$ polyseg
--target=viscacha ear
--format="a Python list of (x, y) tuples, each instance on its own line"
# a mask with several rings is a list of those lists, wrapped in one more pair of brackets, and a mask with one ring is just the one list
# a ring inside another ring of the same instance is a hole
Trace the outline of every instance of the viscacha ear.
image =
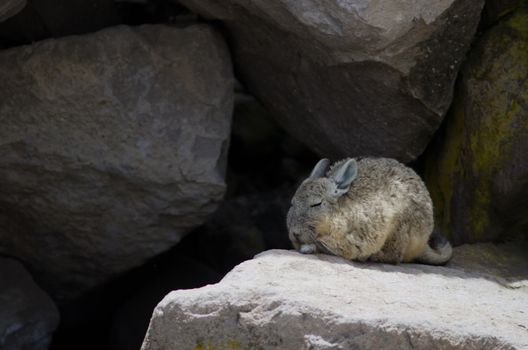
[(348, 192), (353, 181), (357, 176), (357, 163), (355, 159), (350, 159), (343, 163), (334, 173), (332, 177), (337, 186), (337, 190), (336, 195), (340, 196)]
[(325, 174), (328, 167), (330, 163), (329, 159), (325, 158), (319, 161), (315, 166), (312, 171), (309, 177), (312, 178), (316, 178), (323, 177)]

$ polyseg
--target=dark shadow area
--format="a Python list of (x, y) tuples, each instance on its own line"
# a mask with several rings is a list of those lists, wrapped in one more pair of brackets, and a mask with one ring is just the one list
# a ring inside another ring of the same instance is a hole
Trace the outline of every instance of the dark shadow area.
[(174, 25), (181, 25), (197, 19), (190, 11), (180, 5), (168, 0), (132, 1), (86, 0), (30, 0), (20, 13), (0, 23), (0, 49), (30, 44), (40, 40), (94, 32), (104, 28), (122, 24), (129, 25), (134, 25), (164, 23)]
[(139, 349), (150, 320), (153, 311), (158, 302), (172, 290), (195, 288), (220, 281), (222, 275), (209, 266), (191, 257), (184, 247), (187, 241), (195, 239), (192, 234), (182, 240), (182, 244), (161, 255), (154, 258), (141, 267), (134, 269), (104, 285), (100, 286), (83, 297), (68, 304), (60, 306), (61, 316), (61, 322), (54, 336), (52, 345), (49, 349)]

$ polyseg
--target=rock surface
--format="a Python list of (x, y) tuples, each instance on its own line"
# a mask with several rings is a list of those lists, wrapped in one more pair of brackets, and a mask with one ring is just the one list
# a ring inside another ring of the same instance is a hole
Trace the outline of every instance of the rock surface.
[(51, 340), (52, 334), (59, 322), (59, 313), (52, 301), (35, 283), (30, 275), (20, 263), (12, 259), (0, 258), (0, 350), (46, 350)]
[(41, 42), (34, 45), (7, 50), (0, 53), (0, 191), (0, 252), (18, 257), (25, 262), (41, 285), (58, 300), (69, 299), (118, 273), (136, 265), (176, 244), (184, 234), (202, 223), (215, 210), (225, 191), (224, 175), (233, 101), (233, 78), (228, 51), (220, 35), (206, 25), (192, 25), (185, 28), (146, 25), (139, 27), (116, 27), (88, 35)]
[(453, 268), (408, 264), (394, 265), (352, 263), (336, 257), (321, 255), (302, 255), (296, 252), (275, 250), (266, 252), (238, 266), (218, 284), (193, 290), (173, 292), (166, 296), (155, 309), (142, 350), (195, 349), (440, 349), (524, 349), (528, 347), (527, 289), (514, 289), (508, 288), (487, 277)]
[(450, 104), (454, 80), (476, 28), (483, 4), (482, 0), (406, 1), (391, 2), (330, 0), (325, 2), (289, 0), (270, 1), (264, 0), (180, 0), (182, 4), (207, 17), (224, 20), (229, 31), (236, 65), (241, 79), (291, 134), (325, 157), (338, 157), (364, 155), (393, 157), (405, 162), (415, 159), (422, 152), (441, 121)]
[(527, 238), (528, 224), (528, 123), (528, 32), (528, 4), (522, 9), (488, 31), (476, 44), (461, 74), (452, 111), (448, 117), (445, 127), (427, 156), (426, 174), (425, 178), (433, 199), (437, 224), (444, 232), (449, 234), (455, 244), (490, 240), (512, 236)]

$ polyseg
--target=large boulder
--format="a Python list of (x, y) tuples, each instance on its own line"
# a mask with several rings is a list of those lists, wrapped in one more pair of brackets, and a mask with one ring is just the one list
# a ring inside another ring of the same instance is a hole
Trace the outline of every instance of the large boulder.
[(0, 22), (2, 22), (11, 17), (15, 15), (19, 12), (26, 6), (27, 2), (26, 0), (0, 0)]
[(88, 35), (46, 41), (0, 53), (0, 190), (0, 252), (18, 257), (25, 261), (44, 288), (59, 300), (69, 299), (118, 273), (136, 265), (176, 244), (184, 234), (202, 223), (215, 210), (225, 191), (224, 175), (233, 101), (233, 77), (228, 51), (220, 35), (208, 25), (193, 25), (183, 28), (147, 25), (139, 27), (116, 27)]
[(37, 286), (30, 275), (20, 263), (12, 259), (0, 258), (0, 350), (47, 350), (51, 341), (52, 335), (59, 322), (59, 312), (49, 296)]
[(241, 79), (289, 132), (321, 155), (332, 157), (364, 155), (393, 157), (405, 162), (415, 159), (422, 152), (439, 125), (450, 104), (455, 77), (475, 31), (483, 4), (483, 0), (409, 1), (364, 1), (232, 0), (179, 0), (185, 5), (204, 16), (224, 21), (228, 29), (237, 68)]
[(528, 10), (526, 5), (523, 9), (493, 27), (477, 42), (461, 73), (453, 108), (447, 119), (445, 128), (427, 154), (426, 181), (433, 197), (437, 225), (450, 235), (454, 243), (484, 241), (511, 238), (507, 236), (527, 237), (528, 227), (528, 133), (528, 28)]
[(302, 255), (296, 252), (275, 250), (267, 252), (239, 265), (218, 284), (192, 290), (172, 292), (161, 301), (154, 311), (142, 350), (199, 349), (396, 349), (450, 350), (523, 349), (528, 348), (528, 325), (527, 310), (528, 286), (516, 288), (497, 282), (491, 276), (468, 272), (455, 268), (408, 264), (398, 266), (368, 263), (353, 263), (337, 257), (322, 255)]

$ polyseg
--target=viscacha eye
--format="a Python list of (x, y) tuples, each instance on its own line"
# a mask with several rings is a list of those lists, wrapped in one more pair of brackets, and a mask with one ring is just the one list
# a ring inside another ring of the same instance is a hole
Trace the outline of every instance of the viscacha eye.
[(322, 202), (318, 202), (320, 203), (316, 203), (309, 206), (313, 208), (314, 207), (320, 206), (322, 203)]

